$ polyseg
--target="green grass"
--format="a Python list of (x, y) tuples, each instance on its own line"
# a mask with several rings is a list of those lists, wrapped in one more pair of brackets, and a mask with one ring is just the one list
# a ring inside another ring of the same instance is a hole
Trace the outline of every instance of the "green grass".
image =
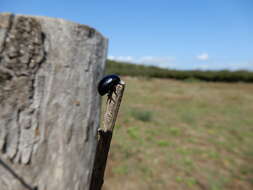
[(253, 121), (253, 85), (244, 83), (223, 83), (187, 82), (163, 79), (154, 79), (123, 77), (127, 85), (117, 120), (109, 156), (104, 188), (112, 190), (121, 189), (200, 189), (223, 189), (227, 190), (240, 189), (253, 189)]
[(172, 144), (168, 141), (162, 140), (158, 140), (157, 143), (158, 146), (163, 147), (167, 147), (171, 145)]
[(151, 121), (152, 117), (152, 112), (150, 111), (141, 110), (137, 109), (133, 109), (131, 112), (131, 115), (136, 119), (144, 122), (148, 122)]
[(129, 127), (127, 130), (127, 134), (133, 139), (139, 139), (140, 137), (139, 131), (138, 127)]

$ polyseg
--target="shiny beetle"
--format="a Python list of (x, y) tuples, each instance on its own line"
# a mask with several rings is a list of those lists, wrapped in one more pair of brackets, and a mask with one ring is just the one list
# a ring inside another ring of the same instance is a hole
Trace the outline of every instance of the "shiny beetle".
[(98, 91), (101, 96), (106, 95), (104, 94), (108, 94), (109, 97), (111, 97), (112, 93), (115, 92), (116, 88), (116, 85), (120, 83), (121, 80), (120, 80), (119, 76), (118, 76), (114, 74), (113, 74), (105, 76), (99, 83), (98, 86)]

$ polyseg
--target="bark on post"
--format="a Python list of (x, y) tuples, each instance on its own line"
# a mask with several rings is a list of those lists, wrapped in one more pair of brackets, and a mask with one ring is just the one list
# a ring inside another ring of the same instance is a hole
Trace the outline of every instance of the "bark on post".
[(59, 19), (7, 14), (0, 14), (0, 190), (70, 190), (89, 189), (95, 157), (97, 142), (97, 131), (99, 127), (100, 98), (97, 92), (97, 84), (103, 75), (107, 50), (107, 40), (95, 30), (87, 26), (69, 22)]

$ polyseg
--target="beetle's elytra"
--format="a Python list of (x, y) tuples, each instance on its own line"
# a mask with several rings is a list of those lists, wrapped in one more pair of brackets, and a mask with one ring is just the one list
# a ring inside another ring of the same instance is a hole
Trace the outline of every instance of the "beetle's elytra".
[(110, 94), (108, 95), (112, 94), (113, 90), (114, 92), (115, 90), (116, 85), (120, 83), (120, 79), (118, 75), (113, 74), (105, 76), (99, 83), (98, 86), (98, 91), (101, 96), (105, 95), (106, 94)]

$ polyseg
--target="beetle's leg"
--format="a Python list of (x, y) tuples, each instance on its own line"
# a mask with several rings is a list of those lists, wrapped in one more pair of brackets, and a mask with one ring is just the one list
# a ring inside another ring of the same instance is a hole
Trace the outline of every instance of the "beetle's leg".
[(108, 96), (107, 94), (108, 97), (107, 102), (110, 101), (111, 103), (112, 97), (112, 91), (109, 91)]
[(107, 101), (111, 101), (109, 102), (113, 101), (114, 102), (112, 95), (113, 95), (114, 90), (112, 90), (108, 93), (108, 97)]
[(113, 92), (117, 97), (118, 95), (116, 91), (116, 86), (117, 86), (116, 84), (113, 88)]

